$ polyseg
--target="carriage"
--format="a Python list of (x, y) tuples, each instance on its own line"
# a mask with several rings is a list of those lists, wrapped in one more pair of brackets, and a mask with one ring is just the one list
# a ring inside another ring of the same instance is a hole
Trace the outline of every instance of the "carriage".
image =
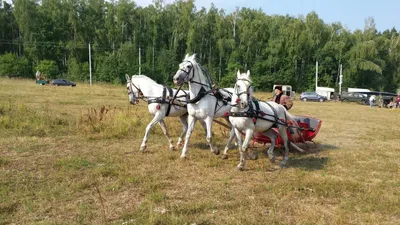
[[(295, 144), (301, 143), (306, 144), (306, 150), (299, 147), (295, 148), (297, 150), (301, 152), (309, 151), (310, 149), (308, 143), (310, 142), (314, 144), (314, 148), (318, 147), (317, 146), (313, 139), (318, 133), (322, 123), (322, 120), (311, 117), (303, 116), (293, 116), (300, 128), (303, 128), (298, 132), (300, 133), (299, 138), (294, 138), (292, 134), (295, 132), (291, 127), (287, 131), (288, 136), (290, 141)], [(271, 142), (270, 138), (261, 133), (258, 132), (253, 135), (252, 146), (253, 148), (255, 145), (255, 143), (266, 144)], [(277, 140), (276, 140), (275, 144), (279, 147), (283, 145), (283, 140), (278, 134), (277, 128), (273, 128), (273, 130), (278, 136)]]
[[(300, 128), (298, 132), (300, 134), (298, 138), (294, 138), (294, 134), (296, 128), (289, 127), (287, 131), (288, 137), (291, 143), (298, 144), (306, 144), (306, 149), (296, 146), (291, 145), (294, 149), (300, 152), (309, 152), (310, 148), (308, 144), (311, 143), (314, 145), (314, 148), (317, 148), (317, 144), (313, 140), (317, 135), (319, 131), (322, 124), (322, 120), (316, 118), (305, 116), (293, 116), (297, 123)], [(255, 132), (252, 137), (252, 142), (251, 146), (254, 148), (256, 147), (256, 143), (266, 145), (267, 143), (271, 143), (271, 139), (267, 136), (260, 132)], [(283, 145), (283, 139), (279, 135), (277, 128), (272, 128), (273, 131), (278, 137), (275, 142), (275, 145), (280, 149)], [(214, 120), (214, 122), (224, 127), (225, 128), (230, 129), (230, 126), (218, 120)]]

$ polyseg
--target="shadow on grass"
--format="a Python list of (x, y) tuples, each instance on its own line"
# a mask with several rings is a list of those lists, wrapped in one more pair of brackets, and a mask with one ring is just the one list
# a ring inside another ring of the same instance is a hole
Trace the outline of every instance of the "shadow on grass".
[(328, 157), (310, 157), (308, 158), (289, 158), (289, 167), (300, 168), (308, 171), (312, 171), (319, 170), (323, 169), (326, 165), (328, 161)]
[[(190, 147), (202, 150), (209, 150), (210, 148), (208, 144), (208, 143), (197, 142), (195, 143), (190, 143), (189, 149)], [(216, 145), (216, 147), (218, 147), (221, 151), (221, 147), (220, 147)]]
[[(319, 153), (323, 151), (329, 150), (333, 150), (340, 149), (336, 146), (327, 144), (318, 144), (316, 149), (313, 144), (308, 144), (309, 149), (310, 147), (310, 152), (306, 153), (301, 153), (295, 150), (291, 149), (289, 155), (289, 167), (300, 168), (309, 171), (319, 170), (323, 169), (326, 165), (329, 159), (328, 157), (318, 157)], [(275, 155), (279, 157), (283, 157), (285, 152), (284, 148), (278, 148), (276, 147), (274, 151)], [(303, 149), (307, 149), (307, 144), (296, 144)], [(267, 150), (262, 150), (263, 155), (267, 158)]]

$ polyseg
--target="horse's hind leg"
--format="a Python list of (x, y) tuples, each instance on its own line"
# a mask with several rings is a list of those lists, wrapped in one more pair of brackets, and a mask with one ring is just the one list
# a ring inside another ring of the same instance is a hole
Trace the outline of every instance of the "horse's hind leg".
[(280, 125), (278, 126), (279, 132), (279, 133), (283, 141), (285, 149), (285, 154), (283, 159), (281, 163), (281, 168), (286, 167), (288, 159), (289, 149), (289, 143), (288, 136), (286, 130), (287, 128), (284, 126)]
[(194, 117), (189, 115), (188, 118), (188, 129), (186, 133), (185, 143), (184, 144), (180, 158), (186, 158), (186, 154), (188, 147), (188, 146), (190, 139), (192, 133), (195, 125), (195, 123), (197, 119)]
[(229, 138), (226, 146), (224, 150), (223, 156), (222, 157), (223, 159), (227, 159), (228, 157), (228, 151), (231, 147), (231, 144), (236, 135), (235, 134), (234, 128), (232, 127), (231, 129)]
[(243, 149), (242, 142), (242, 138), (241, 133), (238, 129), (234, 128), (234, 129), (236, 136), (237, 140), (238, 148), (240, 155), (240, 161), (238, 165), (237, 164), (237, 169), (239, 170), (243, 170), (245, 166), (246, 162), (245, 151), (245, 149)]
[(178, 140), (177, 144), (177, 148), (181, 147), (183, 140), (184, 136), (185, 136), (188, 129), (188, 124), (187, 119), (188, 115), (187, 113), (179, 117), (181, 123), (183, 127), (182, 133), (181, 134)]
[(213, 118), (209, 116), (205, 119), (205, 121), (207, 128), (207, 135), (206, 139), (209, 144), (211, 152), (212, 152), (217, 155), (219, 154), (219, 149), (214, 146), (213, 147), (212, 140), (212, 128)]
[(173, 146), (173, 142), (170, 136), (165, 123), (163, 119), (159, 121), (159, 124), (161, 127), (165, 136), (166, 136), (169, 142), (169, 150), (173, 150), (176, 148)]
[(272, 163), (275, 163), (275, 157), (274, 152), (275, 144), (277, 136), (275, 132), (271, 129), (269, 129), (269, 130), (263, 133), (265, 135), (270, 138), (271, 142), (271, 144), (267, 152), (268, 156), (268, 157)]
[(207, 136), (207, 127), (206, 123), (202, 120), (199, 120), (199, 122), (203, 128), (204, 132), (205, 132), (205, 136)]
[[(231, 128), (230, 135), (226, 145), (224, 151), (222, 158), (225, 159), (229, 158), (228, 157), (228, 151), (231, 147), (232, 149), (232, 142), (235, 137), (236, 137), (235, 132), (234, 129), (231, 124), (229, 120), (229, 117), (225, 117), (226, 122), (227, 121)], [(236, 142), (237, 142), (237, 138), (236, 138)]]

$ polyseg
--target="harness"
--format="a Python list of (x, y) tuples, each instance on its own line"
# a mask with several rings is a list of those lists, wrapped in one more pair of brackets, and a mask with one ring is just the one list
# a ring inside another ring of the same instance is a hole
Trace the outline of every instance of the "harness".
[[(205, 73), (207, 80), (209, 84), (205, 84), (200, 82), (194, 81), (192, 76), (188, 81), (191, 83), (195, 83), (201, 85), (201, 89), (200, 90), (194, 98), (189, 100), (188, 103), (192, 104), (196, 104), (198, 102), (204, 97), (207, 95), (211, 95), (215, 97), (217, 99), (214, 111), (214, 113), (218, 112), (223, 106), (227, 105), (230, 100), (231, 102), (231, 99), (232, 93), (224, 89), (221, 90), (223, 90), (227, 93), (228, 93), (229, 97), (224, 97), (221, 93), (219, 89), (213, 84), (213, 81), (209, 73), (205, 68), (200, 65), (202, 64), (197, 64), (201, 70)], [(188, 71), (181, 69), (179, 69), (188, 75), (186, 76), (189, 76), (192, 69), (194, 74), (195, 66), (191, 63), (193, 62), (188, 61), (192, 66), (189, 71)], [(180, 90), (183, 85), (183, 82), (179, 87), (178, 91)], [(207, 91), (205, 91), (207, 90), (203, 87), (207, 87), (211, 89)], [(221, 101), (223, 105), (219, 105), (219, 101)], [(175, 96), (174, 96), (172, 100), (173, 100), (177, 97)]]
[[(314, 129), (305, 128), (297, 126), (289, 125), (287, 122), (287, 116), (285, 112), (285, 121), (280, 120), (277, 115), (275, 108), (273, 108), (271, 104), (267, 102), (265, 103), (272, 109), (273, 113), (274, 114), (268, 114), (260, 110), (259, 104), (259, 100), (253, 100), (254, 106), (255, 104), (256, 109), (253, 108), (253, 104), (249, 104), (249, 108), (247, 111), (241, 112), (229, 112), (225, 113), (228, 114), (225, 116), (240, 117), (245, 117), (252, 118), (254, 125), (255, 125), (258, 119), (271, 122), (274, 123), (274, 126), (278, 125), (282, 125), (291, 128), (297, 129), (301, 131), (305, 130), (314, 131)], [(265, 118), (265, 116), (272, 117), (272, 119), (268, 118)]]
[[(173, 92), (173, 91), (171, 87), (165, 86), (163, 86), (163, 92), (161, 97), (158, 97), (144, 96), (141, 90), (135, 85), (131, 82), (130, 81), (131, 89), (132, 89), (132, 87), (136, 88), (140, 96), (138, 99), (140, 99), (144, 101), (148, 104), (156, 103), (163, 104), (168, 104), (167, 110), (166, 112), (166, 116), (169, 116), (171, 108), (171, 106), (177, 106), (186, 108), (188, 106), (185, 104), (176, 104), (174, 100), (175, 100), (176, 97), (186, 97), (186, 102), (188, 102), (188, 93), (187, 93), (183, 90), (182, 90), (185, 94), (181, 96), (175, 96), (179, 93), (179, 89), (174, 97)], [(129, 93), (127, 94), (133, 94), (133, 90), (131, 90), (127, 92)], [(167, 92), (168, 90), (168, 94), (167, 96)], [(180, 102), (182, 101), (177, 100)]]
[[(254, 106), (255, 104), (256, 109), (254, 111), (253, 104), (249, 104), (249, 108), (247, 111), (241, 112), (229, 112), (228, 114), (229, 116), (238, 117), (248, 117), (253, 119), (254, 126), (256, 123), (258, 118), (263, 118), (263, 117), (265, 114), (260, 109), (259, 104), (257, 100), (253, 100)], [(260, 117), (259, 114), (263, 116)]]

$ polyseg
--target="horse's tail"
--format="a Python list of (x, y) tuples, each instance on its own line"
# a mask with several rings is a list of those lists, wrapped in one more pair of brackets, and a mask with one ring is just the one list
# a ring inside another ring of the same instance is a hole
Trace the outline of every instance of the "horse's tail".
[(294, 143), (300, 140), (301, 136), (298, 123), (297, 122), (294, 118), (288, 111), (285, 107), (283, 107), (285, 111), (286, 119), (288, 121), (286, 121), (288, 125), (288, 129)]

